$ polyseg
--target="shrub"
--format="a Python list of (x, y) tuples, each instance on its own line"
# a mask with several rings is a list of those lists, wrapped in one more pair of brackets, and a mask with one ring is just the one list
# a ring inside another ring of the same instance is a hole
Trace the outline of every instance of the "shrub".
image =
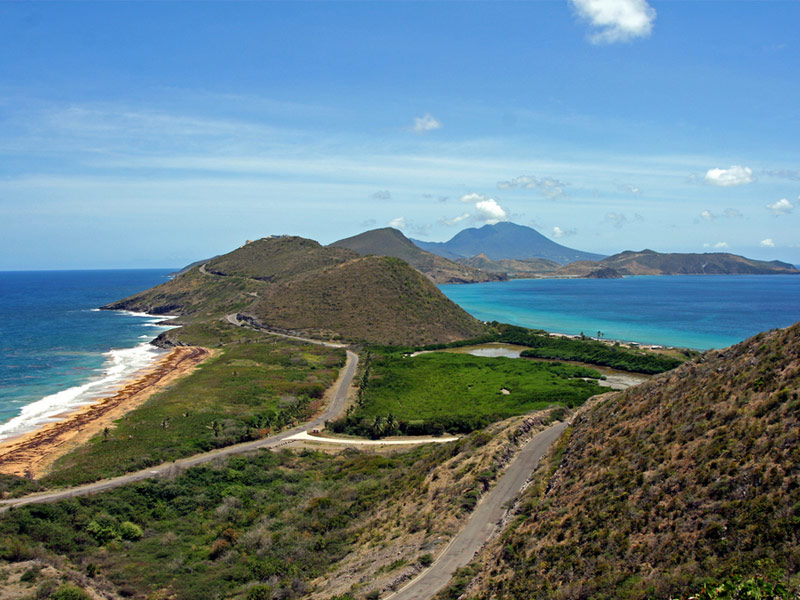
[(125, 521), (119, 525), (119, 534), (123, 539), (131, 541), (139, 540), (143, 535), (141, 527), (133, 522)]
[(69, 584), (62, 584), (50, 597), (51, 600), (92, 600), (90, 596), (82, 589), (76, 586)]

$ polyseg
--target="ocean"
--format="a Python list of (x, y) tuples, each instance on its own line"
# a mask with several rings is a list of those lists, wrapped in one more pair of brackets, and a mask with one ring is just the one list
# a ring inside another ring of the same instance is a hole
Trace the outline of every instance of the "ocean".
[(688, 276), (645, 276), (603, 280), (583, 279), (539, 279), (464, 285), (441, 285), (442, 292), (475, 317), (485, 321), (495, 320), (554, 332), (595, 336), (601, 331), (602, 338), (637, 342), (642, 344), (687, 347), (701, 350), (726, 347), (739, 342), (761, 331), (788, 326), (800, 320), (800, 276), (782, 275)]
[[(105, 394), (164, 353), (147, 343), (167, 327), (156, 325), (164, 318), (116, 311), (100, 311), (96, 308), (166, 281), (170, 269), (152, 270), (57, 271), (47, 272), (0, 272), (0, 440), (30, 430), (64, 412)], [(440, 286), (444, 293), (480, 320), (496, 320), (557, 332), (595, 336), (599, 330), (605, 338), (702, 349), (726, 347), (763, 330), (786, 326), (800, 320), (800, 276), (673, 276), (669, 277), (639, 277), (611, 280), (522, 280), (482, 284)]]
[(155, 324), (164, 318), (118, 311), (99, 311), (98, 307), (167, 281), (170, 269), (130, 270), (0, 272), (0, 440), (25, 432), (67, 410), (89, 403), (92, 399), (109, 392), (137, 371), (148, 366), (164, 352), (147, 343), (167, 328)]

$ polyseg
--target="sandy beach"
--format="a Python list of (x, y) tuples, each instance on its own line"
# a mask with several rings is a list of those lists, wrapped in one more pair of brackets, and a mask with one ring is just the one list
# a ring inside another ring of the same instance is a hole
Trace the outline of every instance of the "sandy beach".
[(113, 395), (64, 415), (62, 420), (44, 425), (35, 431), (0, 442), (0, 473), (35, 478), (41, 477), (57, 459), (112, 425), (115, 420), (144, 403), (153, 394), (192, 371), (200, 363), (213, 355), (213, 351), (199, 347), (177, 347), (146, 370), (127, 382)]

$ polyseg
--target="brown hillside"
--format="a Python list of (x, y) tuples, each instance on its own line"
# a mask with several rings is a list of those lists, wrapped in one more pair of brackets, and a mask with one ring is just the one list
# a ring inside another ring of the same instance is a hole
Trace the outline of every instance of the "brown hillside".
[(322, 269), (348, 261), (356, 257), (356, 253), (344, 248), (336, 248), (324, 247), (316, 241), (295, 236), (281, 236), (261, 239), (248, 243), (240, 248), (206, 263), (205, 270), (213, 274), (229, 276), (239, 276), (272, 282), (284, 280), (300, 274)]
[(800, 323), (789, 328), (765, 333), (722, 351), (710, 351), (694, 361), (639, 386), (604, 398), (585, 410), (562, 441), (550, 464), (542, 467), (522, 500), (521, 514), (504, 535), (479, 556), (465, 598), (667, 598), (699, 589), (706, 580), (724, 580), (734, 573), (749, 575), (779, 569), (796, 585), (800, 563)]
[(484, 271), (502, 273), (515, 278), (529, 278), (552, 272), (558, 269), (561, 265), (554, 261), (542, 258), (522, 259), (506, 259), (492, 260), (482, 253), (470, 258), (458, 259), (458, 263), (470, 266)]
[(405, 261), (437, 284), (456, 283), (472, 283), (507, 280), (505, 274), (483, 271), (478, 268), (458, 263), (419, 248), (399, 230), (389, 227), (367, 231), (361, 234), (332, 243), (329, 247), (344, 248), (352, 250), (362, 256), (372, 255), (397, 257)]
[(403, 261), (389, 257), (370, 256), (353, 260), (322, 272), (273, 286), (267, 296), (260, 299), (252, 308), (252, 315), (265, 326), (301, 331), (310, 335), (334, 334), (350, 340), (360, 340), (383, 344), (423, 344), (445, 342), (476, 336), (485, 332), (484, 326), (444, 296), (430, 281)]
[(443, 295), (436, 286), (402, 260), (385, 257), (360, 257), (350, 249), (323, 247), (314, 241), (297, 237), (286, 236), (261, 239), (192, 269), (161, 285), (103, 308), (129, 310), (160, 314), (180, 315), (179, 323), (201, 321), (234, 313), (246, 314), (271, 327), (351, 340), (388, 344), (408, 344), (446, 342), (482, 334), (485, 330), (484, 326)]

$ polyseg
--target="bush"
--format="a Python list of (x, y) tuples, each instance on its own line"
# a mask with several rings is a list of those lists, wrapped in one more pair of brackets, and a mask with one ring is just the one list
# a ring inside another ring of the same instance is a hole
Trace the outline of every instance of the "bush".
[(69, 584), (64, 584), (57, 589), (50, 597), (51, 600), (92, 600), (90, 596), (82, 589), (76, 586)]
[(141, 527), (134, 523), (129, 521), (125, 521), (119, 525), (119, 535), (125, 540), (134, 541), (140, 539), (143, 535)]

